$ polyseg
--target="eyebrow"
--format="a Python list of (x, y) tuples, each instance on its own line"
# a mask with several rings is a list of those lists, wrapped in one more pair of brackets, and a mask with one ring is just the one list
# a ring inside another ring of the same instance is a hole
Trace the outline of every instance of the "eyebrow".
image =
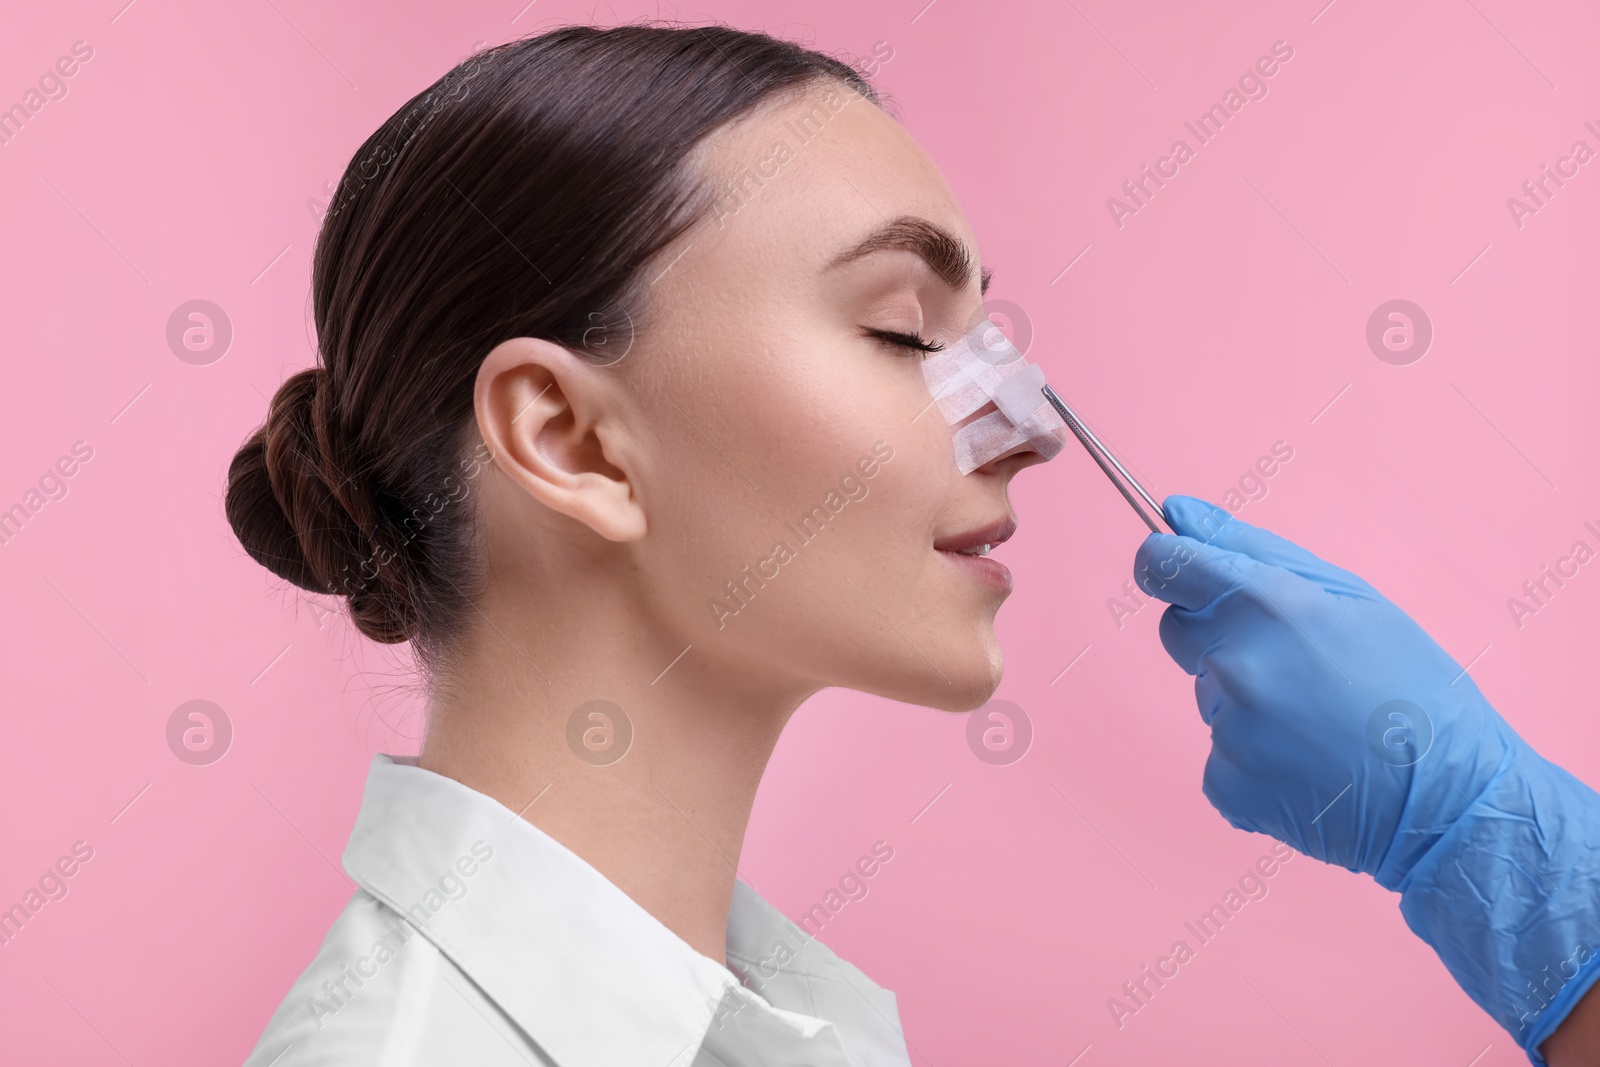
[[(938, 277), (955, 290), (965, 288), (973, 276), (973, 262), (965, 244), (942, 227), (917, 216), (903, 215), (875, 229), (858, 243), (835, 256), (824, 269), (830, 269), (882, 250), (904, 250), (912, 252), (922, 258)], [(984, 267), (980, 273), (980, 296), (987, 293), (993, 273), (992, 268)]]

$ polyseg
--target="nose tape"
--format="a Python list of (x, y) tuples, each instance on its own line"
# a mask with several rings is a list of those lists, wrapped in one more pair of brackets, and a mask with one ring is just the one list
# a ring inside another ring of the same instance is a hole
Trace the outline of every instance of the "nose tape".
[(1041, 368), (1025, 359), (991, 318), (985, 317), (957, 342), (923, 359), (921, 366), (934, 401), (948, 424), (954, 426), (993, 400), (997, 409), (959, 427), (953, 436), (957, 466), (965, 474), (1026, 442), (1048, 461), (1064, 448), (1066, 424), (1041, 392), (1046, 380)]

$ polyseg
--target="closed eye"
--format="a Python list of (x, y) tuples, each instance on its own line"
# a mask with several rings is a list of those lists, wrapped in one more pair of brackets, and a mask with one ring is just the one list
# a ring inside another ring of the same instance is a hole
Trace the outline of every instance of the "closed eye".
[(946, 346), (942, 343), (930, 342), (912, 334), (875, 328), (863, 327), (866, 334), (890, 344), (927, 353), (942, 351)]

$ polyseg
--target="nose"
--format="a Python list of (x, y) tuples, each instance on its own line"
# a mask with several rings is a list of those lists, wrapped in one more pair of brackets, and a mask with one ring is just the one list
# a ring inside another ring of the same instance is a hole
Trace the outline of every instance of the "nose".
[[(971, 474), (1001, 475), (1008, 479), (1021, 470), (1047, 461), (1047, 457), (1039, 452), (1033, 443), (1025, 441), (1001, 453), (974, 469)], [(952, 425), (951, 429), (953, 433), (987, 415), (998, 410), (997, 405), (992, 400)], [(1054, 435), (1065, 443), (1069, 430), (1063, 426), (1054, 431)]]
[(1047, 462), (1046, 457), (1031, 444), (1025, 442), (975, 469), (972, 473), (1010, 478), (1023, 469)]
[[(1049, 460), (1030, 442), (1023, 442), (1009, 448), (973, 470), (973, 474), (997, 474), (1014, 475), (1025, 467), (1033, 467)], [(949, 431), (953, 433), (999, 409), (993, 399), (988, 403), (951, 426)], [(1064, 446), (1072, 433), (1066, 426), (1059, 426), (1051, 432)]]

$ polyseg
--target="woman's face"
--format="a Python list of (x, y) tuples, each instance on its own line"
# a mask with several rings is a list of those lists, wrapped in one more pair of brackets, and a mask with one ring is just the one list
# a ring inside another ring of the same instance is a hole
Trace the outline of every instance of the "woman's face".
[[(948, 549), (1005, 539), (1014, 526), (1006, 491), (1013, 474), (1043, 458), (1024, 445), (963, 476), (955, 465), (951, 428), (934, 407), (919, 364), (923, 353), (871, 335), (873, 329), (950, 345), (982, 315), (980, 263), (970, 225), (938, 170), (897, 122), (864, 99), (832, 83), (721, 130), (706, 146), (704, 166), (723, 196), (714, 213), (664, 254), (648, 298), (653, 319), (623, 363), (653, 442), (635, 457), (637, 490), (649, 531), (633, 546), (655, 615), (720, 667), (813, 687), (842, 686), (948, 711), (975, 708), (992, 696), (1003, 671), (992, 620), (1010, 590), (1010, 575), (996, 560), (956, 554)], [(889, 225), (880, 249), (840, 258)], [(949, 237), (928, 242), (929, 263), (909, 238)]]

